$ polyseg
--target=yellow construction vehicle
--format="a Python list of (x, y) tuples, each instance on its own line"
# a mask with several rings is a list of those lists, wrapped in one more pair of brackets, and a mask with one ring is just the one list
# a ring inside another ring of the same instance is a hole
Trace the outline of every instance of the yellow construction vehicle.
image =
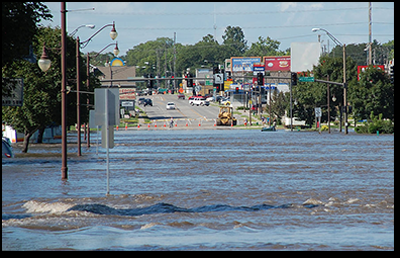
[(217, 120), (216, 121), (216, 125), (219, 126), (228, 126), (235, 125), (237, 124), (237, 120), (234, 116), (233, 118), (233, 108), (229, 106), (220, 106), (220, 108)]

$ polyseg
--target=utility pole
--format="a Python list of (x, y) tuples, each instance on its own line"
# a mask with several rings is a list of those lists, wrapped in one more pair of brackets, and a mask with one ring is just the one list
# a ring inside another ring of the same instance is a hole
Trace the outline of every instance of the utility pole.
[(368, 51), (369, 49), (369, 54), (368, 65), (371, 65), (372, 63), (372, 28), (371, 30), (372, 22), (372, 11), (371, 2), (368, 3), (369, 7), (369, 46)]
[[(174, 50), (173, 48), (174, 54), (174, 64), (173, 75), (175, 79), (176, 76), (176, 45), (175, 47), (176, 41), (176, 32), (174, 32)], [(176, 80), (173, 80), (174, 84), (174, 90), (176, 90), (177, 89), (176, 84)]]
[(66, 81), (67, 83), (66, 74), (66, 17), (66, 2), (61, 2), (61, 66), (62, 82), (61, 93), (62, 99), (61, 108), (62, 112), (61, 116), (62, 138), (62, 145), (61, 149), (62, 154), (61, 177), (64, 180), (68, 179), (67, 155), (67, 132), (66, 127), (67, 123), (66, 114)]
[(77, 152), (77, 156), (81, 156), (81, 131), (80, 112), (80, 42), (79, 35), (76, 39), (76, 67), (77, 91), (77, 146), (78, 150)]
[(345, 126), (345, 134), (348, 134), (348, 117), (347, 98), (347, 88), (346, 69), (346, 49), (345, 51), (346, 44), (343, 44), (343, 89), (343, 95), (344, 101), (343, 106), (344, 104)]

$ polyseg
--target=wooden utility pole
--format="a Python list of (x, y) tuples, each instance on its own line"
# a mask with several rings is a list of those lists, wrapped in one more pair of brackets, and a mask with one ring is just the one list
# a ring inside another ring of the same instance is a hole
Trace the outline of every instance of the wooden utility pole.
[(372, 11), (371, 2), (367, 3), (369, 4), (369, 48), (368, 46), (369, 54), (368, 65), (371, 65), (372, 63), (372, 28), (371, 30), (372, 22)]

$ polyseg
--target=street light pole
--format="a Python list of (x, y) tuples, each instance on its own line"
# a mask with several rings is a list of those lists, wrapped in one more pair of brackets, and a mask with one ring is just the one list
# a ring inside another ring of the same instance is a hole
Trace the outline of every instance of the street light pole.
[(346, 46), (347, 45), (343, 44), (343, 90), (344, 106), (345, 124), (345, 134), (348, 134), (348, 117), (347, 100), (347, 88), (346, 69), (346, 52), (345, 48)]
[(81, 156), (81, 132), (80, 113), (80, 40), (78, 36), (76, 39), (76, 77), (77, 83), (76, 81), (77, 89), (77, 147), (78, 149), (77, 156)]
[(343, 50), (343, 101), (344, 103), (343, 104), (345, 116), (345, 134), (348, 134), (348, 124), (347, 105), (347, 89), (346, 70), (346, 45), (341, 43), (341, 42), (325, 29), (321, 28), (314, 28), (313, 27), (312, 32), (317, 32), (315, 31), (321, 30), (325, 31), (328, 36), (334, 41), (334, 43), (340, 46), (342, 46)]
[(66, 6), (66, 2), (61, 2), (61, 63), (62, 85), (61, 92), (62, 100), (61, 107), (62, 113), (61, 117), (62, 137), (62, 148), (61, 152), (62, 156), (61, 177), (64, 180), (68, 179), (67, 155), (67, 134), (66, 127), (67, 123), (66, 118), (66, 11), (67, 13)]

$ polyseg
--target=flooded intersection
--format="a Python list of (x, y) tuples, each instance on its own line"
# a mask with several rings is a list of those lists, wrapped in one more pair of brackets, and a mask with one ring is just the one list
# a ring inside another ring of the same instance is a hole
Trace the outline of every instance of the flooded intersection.
[(32, 147), (27, 155), (3, 162), (2, 171), (2, 250), (232, 250), (394, 250), (394, 135), (380, 136), (306, 133), (302, 132), (261, 132), (257, 130), (177, 130), (151, 131), (123, 131), (115, 132), (115, 148), (110, 150), (110, 195), (106, 197), (106, 177), (105, 150), (100, 148), (97, 156), (95, 146), (82, 149), (83, 157), (75, 157), (76, 147), (68, 144), (69, 179), (65, 182), (60, 180), (60, 149), (49, 147), (50, 155), (40, 147)]

